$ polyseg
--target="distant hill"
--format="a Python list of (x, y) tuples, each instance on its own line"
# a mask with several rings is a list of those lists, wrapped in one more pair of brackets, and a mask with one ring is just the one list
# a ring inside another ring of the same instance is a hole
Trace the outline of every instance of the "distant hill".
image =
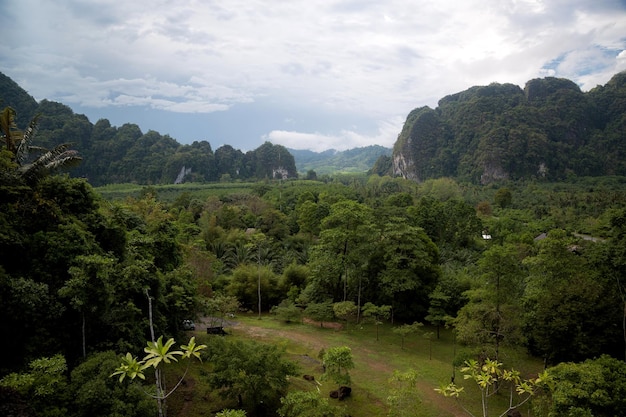
[(347, 173), (366, 172), (372, 168), (380, 156), (391, 156), (392, 149), (377, 145), (370, 145), (372, 146), (361, 147), (343, 151), (337, 151), (333, 149), (320, 152), (315, 152), (308, 150), (302, 150), (288, 149), (290, 153), (294, 156), (296, 167), (299, 173), (304, 174), (311, 170), (315, 171), (319, 175), (330, 174), (340, 172)]
[(524, 89), (512, 84), (491, 84), (487, 86), (479, 86), (442, 98), (435, 109), (424, 107), (411, 111), (394, 146), (391, 164), (380, 163), (381, 168), (388, 166), (388, 173), (420, 181), (432, 178), (447, 176), (484, 184), (507, 179), (537, 178), (558, 181), (572, 175), (583, 176), (626, 175), (626, 71), (616, 75), (604, 86), (599, 86), (584, 94), (571, 80), (550, 77), (528, 81)]
[(196, 141), (189, 145), (182, 145), (168, 135), (162, 135), (155, 131), (142, 132), (138, 125), (129, 123), (119, 127), (112, 126), (106, 118), (92, 124), (85, 115), (76, 114), (66, 105), (46, 100), (38, 102), (10, 78), (0, 73), (0, 109), (10, 105), (16, 110), (18, 127), (24, 129), (35, 114), (39, 114), (38, 131), (33, 144), (49, 149), (63, 143), (72, 143), (72, 147), (79, 152), (83, 160), (80, 166), (70, 172), (71, 176), (84, 177), (94, 186), (116, 183), (161, 184), (188, 182), (203, 182), (283, 178), (295, 178), (297, 174), (294, 158), (285, 147), (267, 142), (256, 149), (245, 153), (226, 144), (215, 150), (205, 141)]
[(66, 105), (46, 100), (38, 102), (11, 79), (0, 73), (0, 107), (11, 106), (18, 112), (18, 127), (24, 128), (35, 114), (41, 114), (35, 145), (50, 149), (62, 143), (71, 142), (84, 161), (70, 175), (85, 177), (95, 186), (113, 183), (162, 184), (178, 182), (204, 182), (274, 178), (290, 178), (313, 171), (318, 175), (340, 172), (365, 172), (403, 177), (419, 181), (446, 176), (482, 184), (509, 179), (542, 179), (557, 181), (573, 176), (626, 175), (626, 71), (615, 76), (606, 84), (584, 93), (573, 81), (551, 77), (528, 81), (523, 89), (516, 85), (494, 83), (487, 86), (477, 86), (442, 98), (435, 109), (423, 106), (410, 112), (392, 150), (376, 145), (339, 152), (331, 150), (320, 153), (290, 149), (267, 142), (255, 150), (244, 153), (227, 144), (213, 151), (211, 144), (203, 140), (184, 146), (169, 136), (154, 131), (142, 132), (138, 126), (130, 123), (117, 127), (102, 119), (93, 124), (84, 115), (76, 114)]

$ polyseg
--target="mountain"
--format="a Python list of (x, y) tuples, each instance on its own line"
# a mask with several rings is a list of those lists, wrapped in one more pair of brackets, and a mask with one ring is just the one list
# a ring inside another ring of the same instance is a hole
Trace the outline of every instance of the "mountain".
[(616, 75), (604, 86), (599, 86), (584, 94), (571, 80), (550, 77), (528, 81), (523, 89), (515, 85), (494, 83), (487, 86), (478, 86), (440, 99), (437, 108), (421, 107), (410, 112), (394, 146), (389, 173), (418, 181), (447, 176), (484, 184), (505, 179), (540, 178), (560, 180), (572, 175), (583, 176), (626, 175), (626, 71)]
[(12, 106), (17, 111), (17, 128), (24, 129), (35, 114), (39, 114), (37, 134), (33, 144), (49, 149), (63, 143), (71, 143), (73, 148), (78, 151), (83, 160), (81, 165), (70, 172), (71, 176), (86, 177), (93, 186), (115, 183), (161, 184), (165, 183), (245, 180), (271, 178), (295, 178), (297, 174), (294, 158), (285, 147), (267, 142), (255, 150), (244, 153), (227, 144), (214, 151), (207, 141), (196, 141), (189, 145), (182, 145), (168, 135), (162, 135), (155, 131), (142, 132), (136, 124), (129, 123), (119, 127), (112, 126), (106, 118), (92, 124), (85, 115), (76, 114), (67, 106), (60, 103), (44, 100), (38, 102), (10, 78), (0, 73), (0, 106)]
[(24, 129), (35, 114), (40, 114), (38, 132), (34, 144), (50, 149), (62, 143), (71, 142), (84, 160), (70, 175), (85, 177), (94, 185), (127, 182), (146, 184), (295, 177), (300, 173), (364, 172), (400, 176), (418, 181), (445, 176), (485, 184), (504, 179), (544, 178), (555, 182), (573, 176), (626, 175), (626, 72), (617, 74), (606, 84), (585, 93), (572, 81), (553, 77), (529, 80), (523, 89), (516, 85), (494, 83), (487, 86), (476, 86), (441, 99), (436, 108), (422, 107), (410, 112), (392, 150), (376, 145), (339, 152), (331, 150), (320, 153), (290, 149), (267, 142), (255, 150), (244, 153), (226, 144), (213, 151), (209, 142), (201, 141), (184, 146), (169, 136), (154, 131), (142, 132), (136, 124), (112, 126), (106, 118), (92, 124), (86, 116), (74, 113), (67, 105), (46, 100), (38, 102), (11, 79), (0, 73), (0, 106), (12, 106), (18, 113), (18, 127)]
[(383, 147), (378, 145), (370, 145), (372, 146), (361, 147), (343, 151), (337, 151), (333, 149), (320, 152), (315, 152), (308, 150), (303, 150), (287, 149), (294, 157), (298, 172), (305, 173), (312, 170), (321, 175), (339, 172), (347, 173), (360, 172), (367, 172), (376, 162), (381, 156), (391, 156), (392, 149)]

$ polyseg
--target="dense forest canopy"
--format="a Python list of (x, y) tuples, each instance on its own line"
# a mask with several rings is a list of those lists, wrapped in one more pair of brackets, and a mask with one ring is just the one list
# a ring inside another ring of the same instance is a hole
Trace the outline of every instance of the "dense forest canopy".
[[(116, 128), (104, 119), (93, 125), (61, 104), (44, 101), (35, 107), (40, 128), (35, 137), (16, 111), (2, 113), (2, 146), (0, 157), (0, 329), (6, 337), (0, 349), (0, 410), (30, 416), (151, 416), (155, 410), (135, 385), (121, 385), (110, 377), (122, 352), (141, 352), (152, 331), (167, 338), (182, 336), (184, 319), (227, 314), (230, 310), (316, 320), (401, 325), (414, 323), (455, 332), (455, 363), (490, 358), (504, 363), (525, 353), (543, 361), (554, 379), (536, 396), (534, 415), (613, 415), (622, 408), (626, 382), (619, 372), (626, 357), (626, 177), (568, 175), (567, 181), (549, 182), (544, 178), (504, 179), (486, 185), (451, 177), (416, 180), (375, 174), (336, 176), (325, 181), (293, 179), (290, 170), (270, 161), (292, 161), (281, 147), (267, 143), (246, 155), (226, 145), (212, 152), (207, 141), (181, 147), (171, 138), (129, 124)], [(258, 404), (271, 404), (273, 416), (295, 367), (283, 360), (279, 348), (221, 341), (208, 348), (200, 374), (215, 391), (225, 393), (230, 406), (245, 409), (251, 417), (269, 412)], [(440, 112), (462, 117), (453, 106), (464, 106), (479, 118), (484, 97), (492, 97), (504, 111), (493, 124), (521, 109), (519, 102), (550, 102), (556, 95), (584, 97), (571, 83), (545, 80), (517, 95), (515, 86), (478, 87), (443, 100), (439, 110), (418, 109), (409, 118), (428, 126), (433, 141), (466, 140), (480, 147), (475, 131), (462, 129), (442, 137), (436, 134), (456, 127), (444, 123)], [(103, 183), (127, 180), (126, 175), (141, 177), (148, 184), (171, 183), (180, 172), (174, 155), (202, 181), (219, 177), (260, 179), (246, 190), (207, 196), (181, 190), (175, 199), (161, 199), (157, 184), (124, 199), (105, 200), (91, 184), (90, 171)], [(567, 136), (572, 149), (585, 148), (583, 123), (589, 118), (600, 126), (618, 126), (624, 114), (607, 105), (601, 115), (582, 113), (566, 125), (551, 126)], [(77, 160), (61, 143), (92, 146), (77, 169), (82, 179), (57, 172)], [(419, 151), (442, 157), (438, 175), (452, 174), (454, 165), (436, 146)], [(616, 79), (592, 94), (607, 94), (606, 103), (620, 102)], [(24, 160), (20, 144), (48, 150)], [(605, 143), (610, 147), (624, 137), (617, 129)], [(387, 158), (377, 163), (377, 172), (390, 164)], [(463, 123), (480, 125), (474, 116)], [(471, 157), (460, 158), (470, 167)]]

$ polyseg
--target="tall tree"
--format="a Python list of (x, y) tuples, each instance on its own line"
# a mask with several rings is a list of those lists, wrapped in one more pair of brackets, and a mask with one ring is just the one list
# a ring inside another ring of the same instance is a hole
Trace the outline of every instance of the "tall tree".
[(427, 236), (423, 229), (408, 225), (400, 218), (392, 218), (384, 226), (381, 237), (377, 244), (382, 262), (382, 269), (379, 273), (379, 284), (380, 292), (386, 296), (382, 301), (391, 304), (393, 308), (393, 316), (406, 320), (422, 320), (426, 314), (425, 308), (428, 304), (428, 296), (434, 288), (441, 274), (439, 266), (439, 252), (437, 247)]
[(512, 245), (501, 246), (495, 245), (485, 251), (479, 262), (480, 285), (470, 292), (470, 301), (459, 312), (455, 322), (459, 340), (464, 343), (493, 346), (494, 351), (491, 355), (498, 361), (501, 343), (513, 344), (520, 341), (521, 317), (521, 298), (524, 288), (524, 275), (517, 248)]
[(87, 317), (102, 317), (106, 315), (113, 301), (113, 286), (110, 279), (113, 269), (114, 259), (98, 255), (77, 256), (74, 266), (69, 269), (70, 278), (59, 291), (60, 296), (70, 298), (70, 305), (78, 311), (81, 317), (82, 349), (83, 359), (87, 354), (86, 343)]
[(311, 255), (312, 284), (317, 288), (315, 292), (320, 299), (331, 298), (335, 301), (347, 301), (350, 295), (358, 297), (358, 292), (361, 266), (368, 260), (369, 250), (368, 246), (373, 232), (372, 227), (373, 221), (371, 209), (363, 204), (348, 200), (343, 200), (332, 205), (330, 209), (330, 213), (322, 222), (322, 229), (319, 240)]
[(586, 256), (577, 254), (572, 250), (573, 240), (563, 230), (552, 230), (540, 243), (537, 255), (526, 259), (525, 263), (530, 273), (524, 297), (526, 313), (525, 318), (525, 332), (531, 352), (544, 357), (547, 363), (587, 359), (604, 353), (619, 340), (619, 335), (615, 331), (620, 320), (615, 288), (613, 281), (607, 286), (607, 279), (590, 267)]
[(626, 210), (620, 210), (612, 214), (610, 222), (612, 229), (612, 237), (607, 245), (602, 245), (601, 248), (606, 246), (606, 250), (600, 250), (601, 256), (596, 258), (595, 267), (601, 271), (606, 271), (606, 276), (614, 282), (611, 286), (617, 291), (612, 291), (621, 303), (620, 309), (622, 310), (621, 317), (621, 328), (623, 343), (623, 351), (625, 361), (626, 359)]

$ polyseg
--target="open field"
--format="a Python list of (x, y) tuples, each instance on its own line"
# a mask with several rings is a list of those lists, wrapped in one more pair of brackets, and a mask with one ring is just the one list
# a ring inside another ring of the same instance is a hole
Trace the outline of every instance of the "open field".
[[(320, 350), (336, 346), (349, 346), (352, 350), (355, 367), (350, 373), (352, 378), (352, 396), (342, 402), (331, 400), (331, 404), (343, 405), (351, 416), (380, 417), (388, 415), (387, 399), (390, 387), (389, 380), (395, 371), (405, 372), (411, 369), (416, 370), (420, 378), (414, 390), (419, 405), (406, 416), (427, 417), (461, 416), (466, 415), (453, 399), (443, 397), (435, 392), (434, 388), (449, 382), (452, 375), (452, 360), (456, 351), (451, 332), (442, 330), (440, 339), (427, 339), (421, 333), (407, 336), (403, 350), (400, 336), (392, 332), (390, 324), (381, 327), (379, 340), (376, 340), (375, 325), (349, 325), (347, 329), (331, 328), (328, 322), (323, 328), (316, 324), (282, 323), (266, 315), (260, 320), (254, 315), (236, 318), (238, 324), (227, 329), (230, 335), (225, 337), (253, 339), (261, 342), (283, 345), (290, 359), (299, 364), (301, 374), (313, 374), (318, 381), (323, 371), (317, 356)], [(196, 379), (203, 370), (194, 369), (187, 378), (191, 380), (177, 396), (188, 398), (182, 402), (173, 397), (170, 404), (171, 414), (180, 417), (208, 415), (207, 406), (213, 411), (219, 410), (219, 399), (209, 397), (201, 381)], [(506, 366), (532, 373), (541, 371), (541, 363), (523, 354), (507, 352), (504, 359)], [(479, 411), (477, 390), (468, 384), (463, 399), (464, 406)], [(306, 390), (315, 389), (315, 385), (299, 377), (292, 378), (291, 389)], [(210, 344), (212, 336), (205, 335), (205, 326), (198, 326), (195, 335), (201, 343)], [(323, 395), (336, 388), (332, 382), (324, 382), (320, 389)], [(495, 398), (494, 409), (506, 409), (505, 398)], [(456, 384), (463, 384), (463, 379), (456, 371)], [(201, 397), (203, 404), (190, 404)], [(425, 333), (435, 330), (426, 328)]]
[(174, 201), (178, 197), (184, 193), (189, 193), (195, 198), (202, 200), (210, 196), (217, 196), (219, 197), (234, 194), (247, 194), (252, 191), (254, 183), (244, 182), (234, 183), (209, 183), (207, 184), (195, 183), (157, 185), (121, 184), (113, 184), (94, 188), (105, 200), (123, 200), (129, 197), (138, 197), (147, 189), (152, 189), (157, 192), (160, 200), (168, 202)]

